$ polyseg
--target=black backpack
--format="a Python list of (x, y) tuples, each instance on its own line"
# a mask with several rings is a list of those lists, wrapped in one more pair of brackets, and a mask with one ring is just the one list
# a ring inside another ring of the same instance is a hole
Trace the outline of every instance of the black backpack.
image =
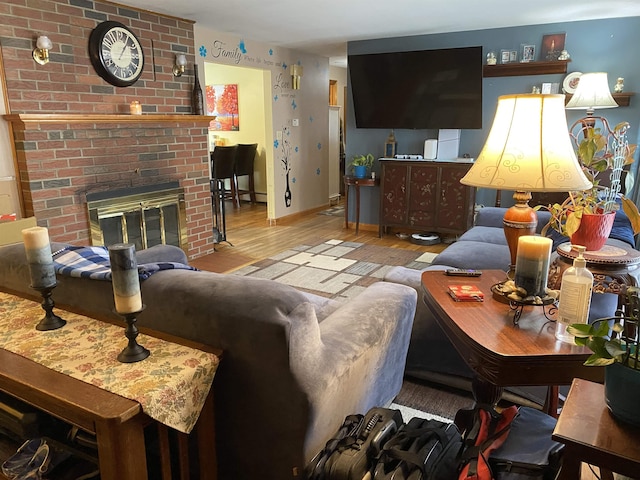
[(384, 446), (373, 471), (373, 480), (450, 480), (457, 477), (460, 453), (463, 445), (461, 435), (455, 424), (423, 419), (415, 417), (401, 427), (398, 431)]

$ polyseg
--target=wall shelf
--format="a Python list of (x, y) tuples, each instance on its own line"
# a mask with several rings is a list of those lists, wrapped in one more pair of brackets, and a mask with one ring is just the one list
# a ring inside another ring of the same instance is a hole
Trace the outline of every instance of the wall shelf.
[[(621, 93), (612, 93), (612, 96), (616, 102), (620, 107), (626, 107), (630, 105), (631, 97), (636, 93), (630, 92), (625, 92)], [(565, 104), (572, 98), (572, 94), (565, 94)]]
[(570, 60), (561, 61), (561, 60), (554, 61), (530, 62), (516, 63), (518, 62), (493, 65), (483, 65), (483, 77), (494, 77), (515, 76), (532, 75), (555, 74), (563, 74), (567, 72), (567, 65)]

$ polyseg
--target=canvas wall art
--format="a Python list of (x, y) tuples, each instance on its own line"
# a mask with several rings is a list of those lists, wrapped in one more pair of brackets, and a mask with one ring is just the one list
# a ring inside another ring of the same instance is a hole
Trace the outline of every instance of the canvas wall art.
[(206, 115), (216, 115), (216, 119), (211, 124), (213, 131), (239, 131), (238, 85), (236, 84), (228, 84), (224, 85), (206, 85)]

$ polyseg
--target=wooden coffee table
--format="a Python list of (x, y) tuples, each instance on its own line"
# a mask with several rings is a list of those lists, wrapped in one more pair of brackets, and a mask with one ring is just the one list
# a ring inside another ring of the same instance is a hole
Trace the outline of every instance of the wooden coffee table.
[[(554, 334), (556, 324), (546, 318), (541, 306), (525, 306), (517, 326), (513, 322), (513, 311), (508, 304), (502, 303), (492, 298), (491, 286), (506, 279), (506, 272), (486, 269), (480, 277), (457, 277), (447, 276), (441, 271), (427, 271), (422, 274), (423, 299), (456, 349), (476, 374), (472, 385), (474, 397), (478, 403), (496, 405), (505, 386), (546, 386), (569, 385), (575, 377), (602, 382), (604, 373), (602, 368), (584, 366), (583, 362), (590, 354), (589, 349), (556, 341)], [(484, 302), (456, 302), (449, 296), (447, 289), (450, 284), (467, 284), (477, 286), (485, 294)], [(557, 391), (554, 399), (551, 395), (547, 403), (547, 411), (554, 414), (557, 410)]]

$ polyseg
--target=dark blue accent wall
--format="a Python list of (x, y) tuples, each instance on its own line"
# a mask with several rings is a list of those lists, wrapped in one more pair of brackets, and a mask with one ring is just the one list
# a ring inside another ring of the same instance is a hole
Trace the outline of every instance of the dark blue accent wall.
[[(611, 91), (618, 77), (625, 77), (625, 92), (636, 92), (629, 106), (599, 111), (613, 125), (626, 120), (631, 124), (629, 143), (640, 143), (640, 17), (621, 18), (537, 25), (360, 41), (348, 42), (348, 54), (358, 54), (459, 47), (482, 45), (485, 54), (493, 50), (498, 57), (501, 49), (520, 51), (521, 44), (536, 44), (538, 60), (543, 34), (566, 33), (565, 47), (572, 57), (566, 72), (607, 72)], [(560, 83), (561, 89), (565, 74), (484, 78), (483, 83), (483, 130), (465, 130), (461, 131), (460, 156), (466, 153), (475, 158), (484, 144), (494, 116), (497, 100), (500, 95), (531, 92), (533, 86), (540, 87), (543, 82)], [(356, 128), (353, 110), (353, 101), (349, 83), (347, 103), (346, 138), (347, 166), (353, 154), (370, 153), (377, 157), (382, 156), (389, 130)], [(437, 138), (437, 130), (395, 130), (399, 153), (423, 154), (424, 139)], [(362, 190), (360, 222), (370, 224), (378, 224), (379, 188), (366, 188)], [(493, 205), (496, 191), (480, 189), (476, 197), (476, 204)], [(584, 115), (584, 111), (567, 111), (568, 126)], [(510, 205), (511, 192), (502, 192), (503, 205)], [(350, 219), (354, 218), (355, 206), (351, 204)], [(377, 161), (373, 171), (380, 171)]]

